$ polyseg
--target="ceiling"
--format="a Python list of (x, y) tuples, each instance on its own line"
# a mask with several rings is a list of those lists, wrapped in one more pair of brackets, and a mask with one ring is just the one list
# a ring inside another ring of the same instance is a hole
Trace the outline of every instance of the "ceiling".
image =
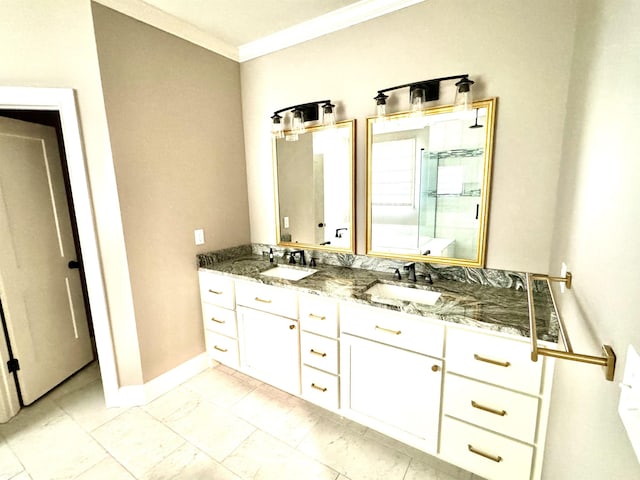
[(145, 2), (194, 26), (235, 47), (243, 45), (349, 5), (359, 3), (359, 0), (181, 0), (142, 0)]
[(424, 1), (420, 0), (95, 0), (100, 3), (161, 29), (240, 62), (248, 60), (363, 22)]

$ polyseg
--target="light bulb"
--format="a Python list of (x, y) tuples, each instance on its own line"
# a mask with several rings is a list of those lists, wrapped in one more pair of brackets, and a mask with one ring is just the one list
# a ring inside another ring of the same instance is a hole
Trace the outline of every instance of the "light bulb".
[(305, 133), (304, 120), (302, 111), (298, 110), (293, 110), (293, 115), (291, 133), (297, 135)]
[(336, 124), (336, 119), (334, 111), (335, 104), (327, 103), (323, 105), (323, 122), (325, 126), (334, 127)]
[(273, 121), (272, 124), (271, 132), (274, 138), (284, 138), (284, 125), (282, 122), (282, 117), (276, 113), (271, 117)]
[(373, 99), (376, 100), (376, 116), (380, 119), (386, 116), (386, 100), (388, 96), (381, 92), (378, 92), (378, 95)]
[(421, 112), (424, 108), (425, 104), (424, 99), (424, 90), (421, 88), (415, 88), (410, 91), (411, 108), (412, 112), (417, 113)]
[(474, 82), (465, 77), (460, 80), (455, 84), (457, 88), (454, 103), (454, 111), (459, 111), (470, 112), (472, 109), (473, 99), (471, 90), (471, 86)]

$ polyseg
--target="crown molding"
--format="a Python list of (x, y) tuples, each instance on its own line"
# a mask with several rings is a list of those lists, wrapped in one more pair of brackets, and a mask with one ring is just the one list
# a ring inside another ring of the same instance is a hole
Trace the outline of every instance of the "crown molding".
[(328, 34), (425, 1), (423, 0), (364, 0), (301, 23), (246, 44), (237, 48), (192, 25), (140, 0), (92, 0), (98, 3), (145, 23), (233, 60), (243, 62)]
[(197, 45), (226, 57), (235, 61), (239, 61), (238, 47), (237, 48), (190, 24), (159, 9), (140, 0), (92, 0), (98, 3), (147, 24), (174, 35)]
[(239, 61), (243, 62), (307, 41), (372, 19), (422, 2), (425, 0), (361, 0), (361, 1), (293, 26), (239, 47)]

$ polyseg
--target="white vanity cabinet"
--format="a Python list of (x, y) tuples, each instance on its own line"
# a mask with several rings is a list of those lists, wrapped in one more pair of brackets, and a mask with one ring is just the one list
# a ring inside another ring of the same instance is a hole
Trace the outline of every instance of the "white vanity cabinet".
[(444, 385), (441, 455), (447, 461), (492, 480), (536, 480), (540, 478), (553, 365), (553, 359), (542, 358), (537, 362), (531, 362), (528, 342), (479, 332), (449, 327), (447, 332), (446, 351), (446, 371)]
[(335, 300), (315, 295), (299, 294), (299, 309), (300, 327), (302, 396), (308, 400), (330, 410), (337, 410), (339, 406), (339, 377), (340, 371), (338, 329), (339, 322), (338, 313), (338, 305)]
[(341, 406), (345, 415), (373, 428), (431, 454), (436, 454), (438, 444), (442, 379), (444, 326), (419, 317), (389, 311), (345, 302), (340, 306), (341, 324)]
[(240, 363), (240, 369), (244, 372), (292, 394), (300, 395), (300, 346), (298, 319), (298, 304), (297, 293), (286, 289), (253, 283), (236, 281), (236, 293)]
[(199, 281), (201, 296), (201, 302), (205, 336), (205, 343), (208, 354), (212, 359), (236, 369), (239, 367), (239, 361), (235, 304), (235, 293), (234, 282), (232, 278), (205, 271), (199, 270)]

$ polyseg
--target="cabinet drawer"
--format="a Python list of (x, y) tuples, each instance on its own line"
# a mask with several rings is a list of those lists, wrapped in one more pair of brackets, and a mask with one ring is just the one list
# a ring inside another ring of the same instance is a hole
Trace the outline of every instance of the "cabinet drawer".
[(250, 308), (294, 319), (298, 319), (298, 310), (297, 293), (293, 291), (278, 287), (255, 283), (236, 282), (236, 300), (238, 305), (242, 305)]
[(446, 350), (447, 370), (453, 372), (516, 390), (533, 394), (539, 394), (544, 357), (537, 362), (531, 361), (529, 343), (492, 336), (485, 334), (454, 329), (450, 328), (447, 333), (447, 346)]
[(451, 374), (447, 374), (445, 380), (445, 390), (443, 406), (444, 414), (449, 415), (532, 444), (535, 439), (539, 400), (536, 398), (464, 378)]
[(444, 326), (432, 323), (420, 317), (394, 312), (383, 309), (347, 303), (342, 303), (341, 308), (341, 331), (347, 333), (413, 351), (437, 357), (442, 357), (444, 337)]
[(336, 301), (322, 297), (307, 295), (299, 295), (300, 320), (302, 330), (311, 332), (330, 337), (338, 337), (338, 306)]
[(334, 339), (330, 339), (307, 332), (301, 332), (301, 355), (302, 363), (333, 374), (338, 374), (338, 341)]
[(339, 403), (338, 377), (312, 368), (307, 366), (303, 366), (302, 371), (302, 396), (306, 399), (312, 402), (329, 409), (338, 409)]
[(202, 304), (204, 326), (206, 329), (211, 330), (226, 336), (236, 338), (237, 336), (236, 320), (235, 311), (230, 310), (206, 303)]
[(464, 423), (445, 416), (443, 420), (441, 442), (441, 454), (444, 459), (469, 471), (492, 480), (530, 480), (533, 452), (533, 447), (518, 442)]
[(205, 330), (205, 338), (207, 350), (210, 357), (219, 362), (235, 369), (239, 369), (239, 357), (237, 340), (219, 334), (208, 330)]
[(234, 279), (207, 271), (200, 270), (198, 273), (199, 275), (200, 292), (202, 302), (213, 304), (224, 308), (235, 309), (234, 283)]

